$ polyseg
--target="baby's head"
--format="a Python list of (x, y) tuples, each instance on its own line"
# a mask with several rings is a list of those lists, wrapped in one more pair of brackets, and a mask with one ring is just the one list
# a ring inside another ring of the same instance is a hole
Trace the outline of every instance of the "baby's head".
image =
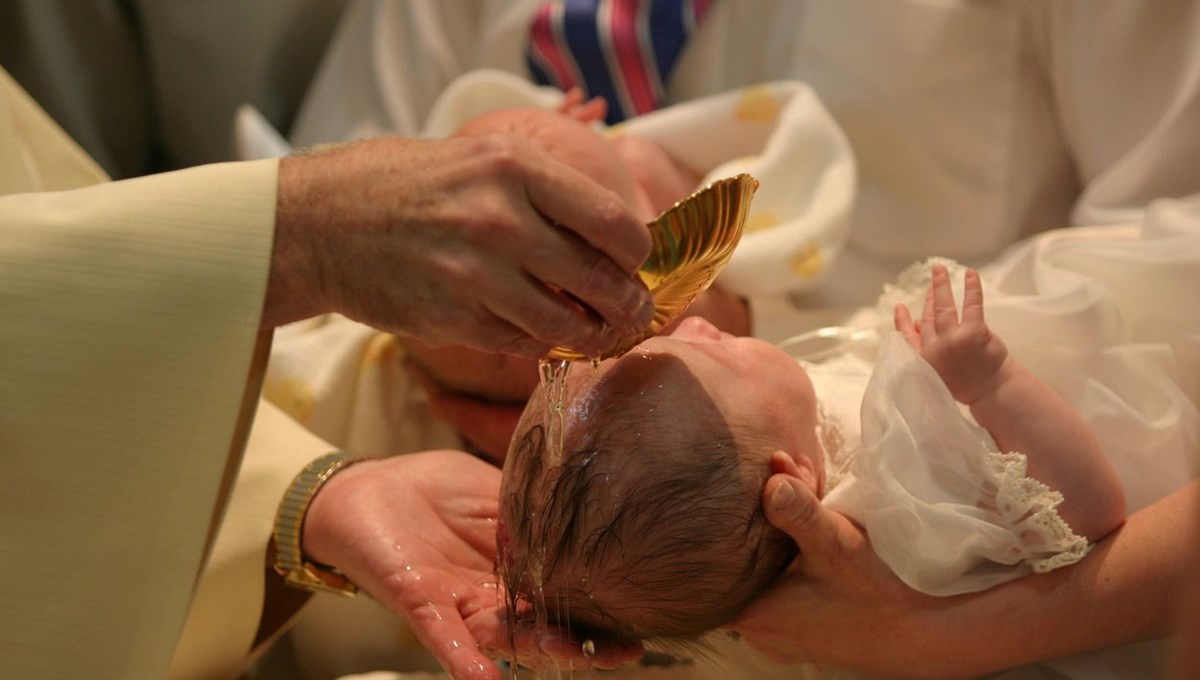
[(633, 178), (613, 144), (590, 125), (586, 115), (581, 116), (562, 111), (527, 107), (510, 107), (495, 110), (479, 115), (467, 121), (456, 131), (455, 136), (475, 136), (497, 133), (508, 133), (530, 140), (557, 160), (581, 172), (589, 178), (617, 194), (641, 220), (651, 220), (656, 213), (635, 185)]
[(512, 605), (544, 607), (546, 618), (581, 635), (628, 640), (654, 639), (690, 640), (733, 619), (746, 604), (768, 587), (795, 555), (794, 543), (766, 521), (760, 505), (772, 453), (781, 449), (812, 470), (819, 486), (824, 470), (815, 432), (815, 399), (809, 378), (795, 361), (766, 342), (723, 334), (699, 318), (685, 320), (672, 335), (648, 340), (620, 359), (603, 363), (597, 371), (583, 363), (572, 367), (563, 403), (561, 460), (551, 454), (558, 418), (547, 415), (546, 393), (540, 389), (529, 402), (506, 460), (501, 500), (500, 567)]

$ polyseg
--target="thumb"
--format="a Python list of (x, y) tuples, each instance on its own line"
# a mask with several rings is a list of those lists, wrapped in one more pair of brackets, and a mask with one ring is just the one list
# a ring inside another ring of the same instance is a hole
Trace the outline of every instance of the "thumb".
[(764, 491), (764, 508), (767, 519), (773, 525), (790, 536), (797, 544), (801, 552), (820, 552), (838, 541), (838, 527), (835, 514), (823, 506), (811, 488), (798, 477), (787, 474), (777, 474), (769, 478)]

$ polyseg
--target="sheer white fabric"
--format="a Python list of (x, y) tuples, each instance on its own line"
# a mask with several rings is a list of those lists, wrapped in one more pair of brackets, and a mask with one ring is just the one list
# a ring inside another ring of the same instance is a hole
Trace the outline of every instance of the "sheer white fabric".
[[(909, 586), (938, 595), (975, 591), (1032, 571), (1043, 571), (1077, 561), (1087, 547), (1057, 516), (1058, 493), (1025, 476), (1025, 462), (1020, 452), (1002, 452), (953, 400), (934, 371), (891, 328), (893, 307), (903, 303), (919, 315), (933, 262), (950, 265), (957, 301), (962, 299), (962, 266), (944, 258), (932, 258), (911, 267), (883, 291), (876, 309), (862, 311), (853, 326), (823, 333), (835, 346), (814, 348), (815, 333), (790, 343), (795, 354), (819, 358), (808, 366), (823, 405), (823, 441), (840, 443), (829, 452), (830, 480), (826, 502), (866, 526), (877, 552)], [(1176, 489), (1196, 474), (1200, 418), (1197, 408), (1200, 367), (1200, 308), (1189, 300), (1200, 287), (1200, 201), (1156, 203), (1143, 225), (1064, 230), (1029, 241), (983, 271), (988, 324), (1003, 337), (1011, 352), (1065, 397), (1099, 435), (1122, 479), (1131, 513)]]
[(1043, 571), (1075, 562), (1087, 552), (1087, 541), (1076, 535), (1056, 513), (1063, 496), (1028, 476), (1024, 454), (999, 451), (985, 430), (964, 416), (937, 373), (894, 331), (883, 338), (873, 373), (861, 403), (861, 449), (853, 455), (846, 476), (826, 495), (825, 503), (849, 516), (866, 528), (877, 554), (911, 587), (934, 595), (950, 595), (980, 590), (1036, 570)]
[[(1011, 353), (1072, 404), (1098, 435), (1124, 484), (1131, 513), (1174, 491), (1196, 475), (1200, 442), (1200, 308), (1194, 297), (1200, 289), (1200, 200), (1155, 202), (1140, 225), (1062, 229), (1025, 242), (982, 270), (988, 325), (1002, 336)], [(858, 321), (881, 332), (892, 327), (892, 304), (903, 301), (919, 314), (925, 265), (908, 272), (882, 295), (880, 308), (861, 314)], [(961, 300), (961, 280), (956, 280), (956, 299)]]

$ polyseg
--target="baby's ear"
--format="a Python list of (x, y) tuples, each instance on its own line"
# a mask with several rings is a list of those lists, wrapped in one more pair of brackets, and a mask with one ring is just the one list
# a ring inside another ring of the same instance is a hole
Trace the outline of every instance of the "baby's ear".
[(782, 450), (773, 452), (770, 462), (771, 474), (781, 474), (797, 478), (810, 488), (816, 490), (816, 474), (810, 461), (804, 457), (797, 458)]
[(770, 460), (771, 470), (771, 474), (785, 474), (798, 477), (800, 476), (800, 471), (793, 456), (784, 451), (780, 450), (773, 453)]

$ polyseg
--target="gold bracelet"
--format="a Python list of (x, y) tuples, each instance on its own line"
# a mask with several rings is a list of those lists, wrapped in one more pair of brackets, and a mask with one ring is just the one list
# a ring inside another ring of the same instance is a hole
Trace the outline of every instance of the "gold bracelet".
[(312, 591), (334, 592), (350, 597), (356, 594), (357, 588), (347, 577), (331, 567), (316, 564), (304, 558), (301, 542), (302, 533), (306, 512), (314, 496), (330, 477), (340, 470), (366, 458), (353, 456), (343, 451), (337, 451), (322, 456), (310, 462), (294, 479), (282, 498), (277, 510), (274, 527), (275, 556), (272, 568), (291, 586)]

